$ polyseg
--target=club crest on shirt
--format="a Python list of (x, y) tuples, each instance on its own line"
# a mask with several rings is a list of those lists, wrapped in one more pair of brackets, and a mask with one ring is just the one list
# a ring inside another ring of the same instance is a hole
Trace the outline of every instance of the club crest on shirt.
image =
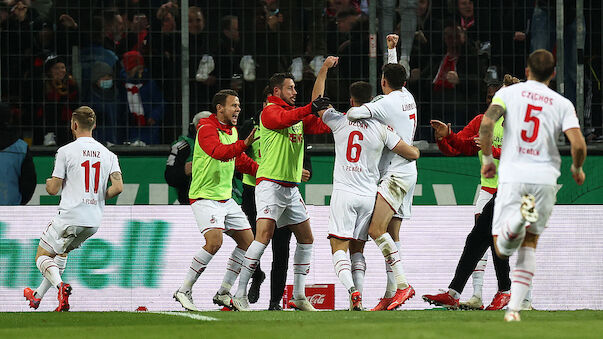
[(270, 213), (270, 209), (271, 208), (267, 207), (263, 210), (264, 214), (269, 214)]
[(217, 221), (214, 215), (212, 215), (210, 221), (211, 224), (215, 224)]

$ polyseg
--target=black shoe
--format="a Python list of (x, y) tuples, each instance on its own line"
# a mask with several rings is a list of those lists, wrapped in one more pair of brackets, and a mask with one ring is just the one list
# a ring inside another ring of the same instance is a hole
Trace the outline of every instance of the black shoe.
[(276, 303), (271, 302), (268, 309), (270, 311), (281, 311), (284, 309), (281, 306), (278, 302)]
[(254, 273), (252, 280), (251, 285), (248, 292), (248, 299), (251, 304), (255, 303), (258, 301), (260, 294), (260, 287), (263, 282), (264, 281), (266, 276), (264, 272), (263, 271), (259, 271)]

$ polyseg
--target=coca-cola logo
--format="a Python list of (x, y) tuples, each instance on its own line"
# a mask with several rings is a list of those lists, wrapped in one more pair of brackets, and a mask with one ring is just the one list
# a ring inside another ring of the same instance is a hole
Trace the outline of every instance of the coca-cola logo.
[(326, 294), (314, 294), (309, 298), (309, 302), (314, 305), (319, 305), (324, 304)]

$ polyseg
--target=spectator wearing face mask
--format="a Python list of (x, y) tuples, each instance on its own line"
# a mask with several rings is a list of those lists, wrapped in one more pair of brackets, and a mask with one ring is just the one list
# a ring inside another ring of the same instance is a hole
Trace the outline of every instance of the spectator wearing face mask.
[(103, 62), (96, 62), (91, 69), (91, 79), (89, 99), (87, 105), (93, 109), (96, 113), (97, 119), (97, 126), (94, 131), (95, 135), (95, 139), (104, 144), (121, 144), (124, 140), (124, 129), (126, 122), (124, 113), (125, 109), (123, 102), (119, 97), (119, 94), (113, 74), (113, 69), (107, 64)]
[(145, 144), (156, 144), (160, 143), (160, 125), (164, 117), (165, 105), (162, 93), (154, 80), (150, 79), (148, 70), (146, 69), (144, 60), (139, 51), (129, 51), (123, 55), (122, 61), (124, 70), (121, 72), (121, 76), (124, 80), (124, 84), (121, 88), (122, 97), (126, 97), (127, 108), (130, 124), (128, 140), (132, 142), (142, 141)]

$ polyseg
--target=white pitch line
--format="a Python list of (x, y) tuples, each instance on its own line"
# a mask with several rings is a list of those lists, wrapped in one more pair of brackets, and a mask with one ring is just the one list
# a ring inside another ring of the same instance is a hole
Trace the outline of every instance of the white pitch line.
[(151, 312), (149, 313), (177, 316), (185, 317), (197, 320), (206, 321), (218, 321), (219, 319), (211, 317), (201, 315), (192, 313), (180, 312)]

